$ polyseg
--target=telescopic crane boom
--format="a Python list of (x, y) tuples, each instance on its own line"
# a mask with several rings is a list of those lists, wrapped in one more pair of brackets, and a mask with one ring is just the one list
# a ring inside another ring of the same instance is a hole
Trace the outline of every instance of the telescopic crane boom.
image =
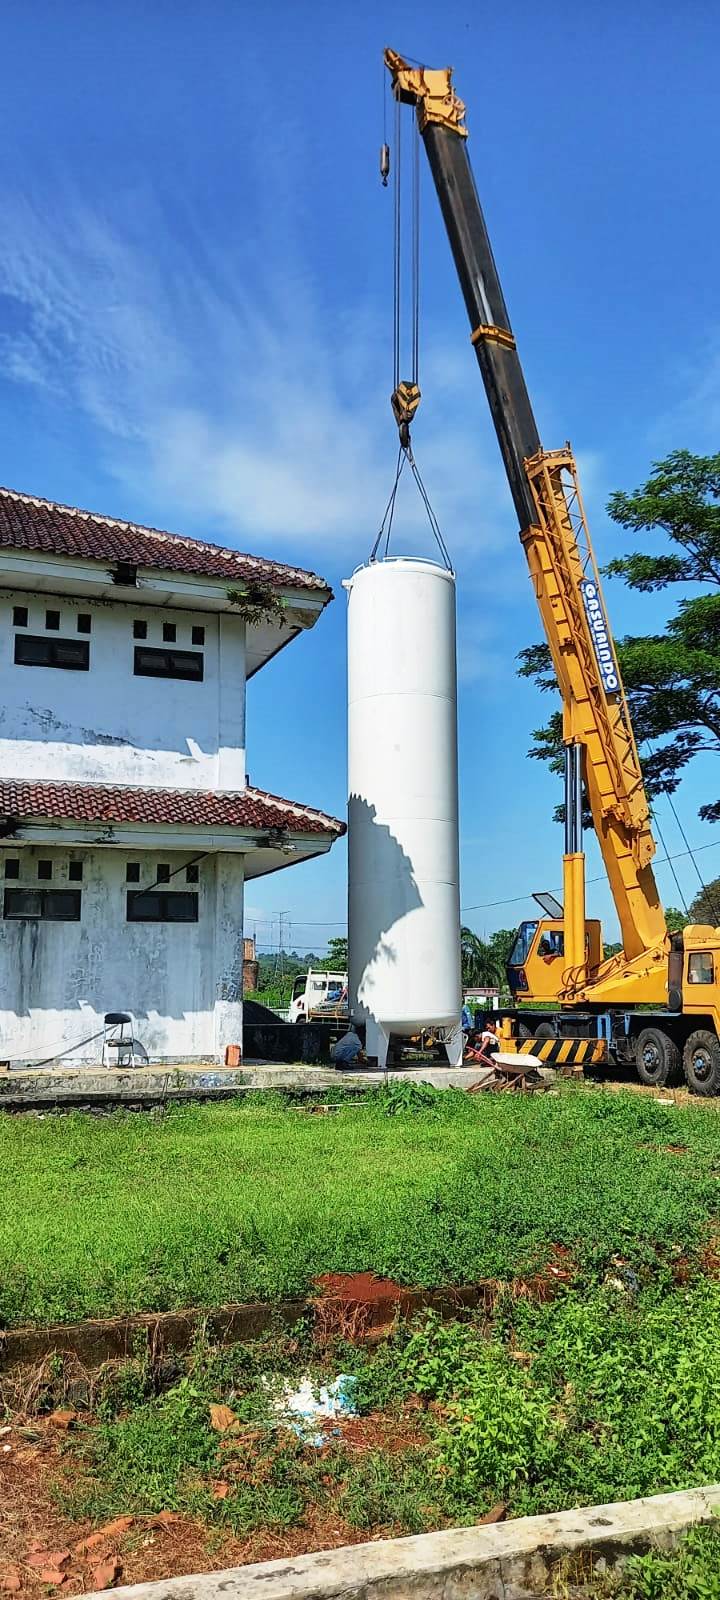
[[(396, 98), (416, 107), (420, 135), (423, 139), (469, 317), (472, 342), (483, 379), (518, 519), (540, 613), (562, 698), (565, 757), (564, 951), (563, 1000), (632, 998), (662, 1002), (667, 989), (667, 928), (651, 865), (656, 848), (634, 735), (581, 497), (576, 464), (569, 443), (563, 450), (547, 451), (542, 448), (468, 155), (464, 105), (455, 92), (450, 69), (436, 70), (413, 66), (389, 48), (384, 54)], [(623, 953), (593, 968), (586, 937), (584, 856), (582, 849), (582, 788), (583, 782), (621, 928)]]

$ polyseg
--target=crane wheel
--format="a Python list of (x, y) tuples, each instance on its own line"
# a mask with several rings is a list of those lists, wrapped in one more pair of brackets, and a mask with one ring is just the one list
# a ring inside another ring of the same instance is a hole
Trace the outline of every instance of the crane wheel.
[(708, 1097), (720, 1094), (720, 1042), (714, 1032), (707, 1030), (696, 1030), (687, 1039), (683, 1053), (683, 1071), (688, 1086), (695, 1094)]
[(679, 1048), (675, 1042), (660, 1029), (646, 1028), (640, 1034), (637, 1041), (635, 1063), (637, 1074), (643, 1084), (653, 1087), (663, 1087), (681, 1082), (683, 1062)]

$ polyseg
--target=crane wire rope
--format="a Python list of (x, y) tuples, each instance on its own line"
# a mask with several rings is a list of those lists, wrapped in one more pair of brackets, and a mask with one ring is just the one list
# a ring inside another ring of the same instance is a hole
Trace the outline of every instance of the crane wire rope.
[(393, 266), (393, 389), (397, 391), (400, 381), (401, 314), (402, 216), (402, 124), (400, 102), (396, 99), (395, 106), (394, 207)]
[(715, 921), (715, 926), (720, 925), (720, 916), (716, 899), (709, 886), (703, 878), (695, 857), (693, 849), (689, 846), (689, 842), (671, 794), (667, 793), (667, 798), (672, 812), (703, 892), (707, 895), (709, 909)]
[[(686, 853), (691, 861), (702, 890), (707, 896), (709, 908), (712, 915), (716, 920), (716, 925), (720, 925), (720, 916), (717, 902), (708, 884), (704, 880), (696, 859), (696, 855), (689, 841), (671, 793), (667, 790), (666, 798), (686, 849)], [(653, 756), (654, 752), (650, 739), (646, 738), (644, 742), (649, 755)], [(663, 847), (667, 850), (661, 835), (656, 811), (651, 807), (653, 818), (657, 824)], [(681, 892), (684, 910), (690, 915), (688, 906)]]
[[(393, 257), (393, 394), (397, 395), (401, 382), (402, 325), (403, 199), (402, 117), (400, 100), (395, 99), (395, 114)], [(446, 568), (452, 573), (452, 562), (436, 515), (413, 452), (408, 425), (400, 430), (400, 445), (393, 484), (370, 556), (371, 563), (378, 558), (378, 552), (384, 540), (382, 559), (388, 558), (399, 483), (407, 461), (427, 516), (432, 533)], [(410, 386), (419, 392), (420, 298), (420, 138), (418, 126), (415, 122), (411, 161), (411, 218), (410, 347), (411, 364)], [(383, 156), (381, 160), (381, 172), (385, 183), (386, 175), (383, 167), (386, 127), (386, 103), (383, 99)]]
[(658, 833), (662, 847), (665, 852), (665, 858), (670, 867), (671, 873), (680, 898), (683, 909), (689, 918), (689, 908), (676, 871), (673, 863), (673, 859), (670, 855), (655, 808), (650, 804), (650, 812)]

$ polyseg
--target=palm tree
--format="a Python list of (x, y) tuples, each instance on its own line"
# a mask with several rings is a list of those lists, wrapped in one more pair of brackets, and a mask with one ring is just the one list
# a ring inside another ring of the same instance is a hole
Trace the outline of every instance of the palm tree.
[(505, 961), (502, 953), (494, 941), (487, 941), (463, 925), (460, 931), (461, 957), (461, 972), (463, 988), (489, 986), (487, 987), (505, 986)]

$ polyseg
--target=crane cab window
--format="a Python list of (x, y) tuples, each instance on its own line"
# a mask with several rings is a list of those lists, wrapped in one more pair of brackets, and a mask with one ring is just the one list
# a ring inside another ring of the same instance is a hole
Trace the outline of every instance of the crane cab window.
[(508, 964), (512, 966), (523, 966), (534, 938), (538, 925), (537, 921), (529, 921), (521, 924), (509, 960)]
[(564, 955), (564, 933), (559, 930), (547, 930), (541, 937), (538, 948), (538, 954), (546, 959)]
[(714, 980), (714, 967), (713, 956), (711, 952), (691, 952), (688, 958), (688, 984), (712, 984)]

